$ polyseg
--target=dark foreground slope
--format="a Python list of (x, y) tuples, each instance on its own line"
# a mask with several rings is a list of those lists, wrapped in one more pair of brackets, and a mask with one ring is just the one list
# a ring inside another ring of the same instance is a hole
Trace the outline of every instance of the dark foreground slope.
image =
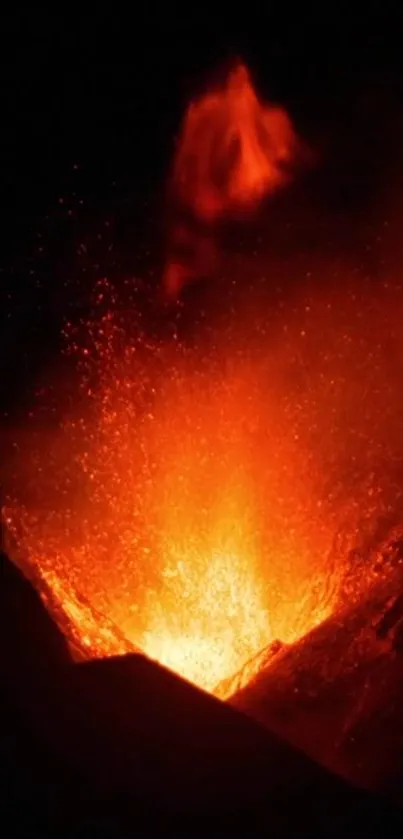
[(58, 835), (128, 835), (138, 830), (142, 836), (152, 828), (180, 826), (193, 831), (198, 828), (231, 832), (242, 824), (250, 835), (345, 836), (357, 831), (379, 835), (394, 816), (381, 800), (351, 787), (228, 706), (204, 694), (162, 668), (137, 655), (89, 664), (72, 665), (63, 640), (31, 587), (3, 555), (1, 571), (1, 761), (6, 770), (6, 783), (2, 788), (3, 835), (25, 835), (37, 830), (56, 830)]
[(248, 681), (240, 674), (234, 681), (234, 693), (230, 700), (233, 707), (244, 712), (331, 769), (340, 773), (355, 783), (393, 795), (402, 802), (403, 756), (403, 571), (400, 542), (396, 566), (369, 588), (366, 596), (352, 602), (292, 646), (281, 648), (264, 663)]

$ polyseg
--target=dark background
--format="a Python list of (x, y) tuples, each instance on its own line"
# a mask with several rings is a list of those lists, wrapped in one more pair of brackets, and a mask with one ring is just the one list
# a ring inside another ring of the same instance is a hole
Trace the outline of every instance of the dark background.
[(47, 360), (58, 351), (63, 318), (85, 314), (91, 285), (98, 276), (109, 275), (117, 281), (138, 271), (154, 282), (160, 254), (160, 223), (162, 187), (180, 117), (190, 96), (227, 60), (240, 54), (249, 64), (262, 93), (286, 104), (304, 135), (330, 139), (334, 153), (329, 156), (329, 201), (367, 200), (401, 140), (394, 127), (402, 93), (402, 14), (385, 4), (352, 4), (353, 11), (336, 4), (300, 4), (296, 11), (291, 4), (259, 4), (259, 12), (231, 6), (212, 10), (194, 5), (184, 12), (182, 5), (148, 3), (129, 10), (81, 12), (66, 7), (50, 10), (7, 10), (1, 12), (0, 81), (1, 112), (0, 161), (1, 243), (0, 256), (0, 395), (4, 423), (12, 422), (16, 406), (23, 406), (28, 385)]

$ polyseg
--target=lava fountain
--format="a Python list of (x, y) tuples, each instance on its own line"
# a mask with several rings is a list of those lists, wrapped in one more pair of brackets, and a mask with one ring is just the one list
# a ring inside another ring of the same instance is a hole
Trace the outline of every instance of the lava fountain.
[[(395, 508), (402, 494), (384, 465), (394, 463), (401, 446), (400, 378), (388, 375), (381, 340), (368, 357), (376, 322), (380, 340), (386, 328), (399, 339), (399, 320), (390, 298), (388, 311), (396, 316), (383, 321), (378, 304), (355, 327), (355, 335), (346, 331), (356, 316), (357, 296), (346, 296), (343, 307), (338, 290), (338, 307), (317, 296), (290, 309), (286, 323), (273, 321), (269, 336), (235, 319), (233, 329), (217, 333), (212, 346), (201, 334), (190, 347), (177, 339), (155, 341), (111, 300), (111, 306), (81, 330), (68, 329), (68, 347), (78, 360), (80, 387), (73, 392), (60, 426), (37, 424), (20, 442), (6, 484), (9, 495), (4, 514), (16, 559), (33, 579), (68, 637), (90, 657), (141, 650), (211, 692), (275, 638), (291, 643), (329, 615), (337, 605), (350, 554), (380, 518)], [(355, 570), (355, 590), (367, 582), (363, 560)], [(335, 552), (335, 537), (342, 527), (344, 546)], [(105, 303), (110, 291), (105, 281), (98, 297)], [(309, 380), (299, 378), (309, 370)]]
[[(123, 306), (107, 279), (97, 283), (94, 314), (89, 323), (66, 326), (66, 345), (79, 371), (79, 384), (58, 381), (52, 395), (64, 406), (60, 422), (54, 421), (54, 399), (48, 391), (25, 432), (25, 442), (16, 435), (14, 457), (2, 479), (8, 496), (3, 512), (11, 554), (33, 580), (77, 654), (92, 657), (140, 650), (212, 693), (276, 638), (290, 644), (337, 609), (348, 576), (350, 595), (366, 583), (365, 548), (381, 519), (389, 521), (402, 503), (401, 481), (391, 477), (392, 466), (401, 462), (402, 396), (401, 291), (384, 283), (375, 292), (359, 277), (345, 283), (332, 277), (328, 287), (304, 275), (299, 294), (278, 296), (267, 309), (245, 284), (245, 299), (229, 312), (226, 324), (195, 325), (191, 341), (155, 339), (145, 325), (139, 308)], [(191, 105), (173, 172), (184, 198), (201, 216), (214, 220), (234, 206), (255, 204), (266, 192), (284, 182), (281, 164), (291, 158), (294, 138), (287, 116), (260, 105), (244, 68), (237, 68), (222, 91)], [(223, 149), (226, 174), (218, 189), (210, 177), (214, 155)], [(199, 138), (209, 151), (203, 166), (187, 152)]]
[[(303, 475), (302, 448), (284, 429), (276, 383), (271, 389), (266, 380), (269, 362), (235, 355), (229, 365), (227, 340), (213, 352), (183, 345), (176, 339), (154, 343), (139, 329), (130, 328), (118, 311), (109, 310), (86, 327), (80, 339), (77, 330), (69, 329), (69, 348), (77, 357), (82, 380), (72, 407), (58, 428), (31, 430), (25, 450), (20, 442), (4, 516), (20, 562), (34, 578), (67, 634), (77, 636), (89, 655), (107, 655), (137, 648), (208, 690), (240, 669), (244, 663), (280, 633), (283, 640), (293, 640), (323, 618), (332, 607), (336, 591), (322, 562), (327, 546), (321, 526), (309, 539), (305, 520), (317, 505), (308, 476)], [(105, 299), (109, 284), (104, 282), (99, 297)]]

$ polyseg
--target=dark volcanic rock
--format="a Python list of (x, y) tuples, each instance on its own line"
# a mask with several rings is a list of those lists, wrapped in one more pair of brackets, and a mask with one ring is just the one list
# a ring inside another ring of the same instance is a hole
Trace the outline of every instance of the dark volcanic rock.
[[(57, 835), (76, 835), (81, 831), (96, 835), (127, 835), (140, 828), (184, 826), (189, 832), (197, 827), (232, 830), (241, 825), (248, 828), (248, 835), (261, 835), (265, 828), (276, 836), (304, 835), (337, 836), (367, 829), (368, 825), (383, 831), (391, 813), (382, 803), (352, 788), (227, 705), (203, 693), (142, 656), (136, 655), (84, 664), (72, 664), (55, 627), (47, 618), (40, 600), (4, 559), (1, 592), (2, 638), (1, 672), (2, 680), (2, 761), (9, 781), (3, 790), (4, 808), (16, 836), (37, 829), (57, 831)], [(31, 609), (24, 607), (31, 598)]]
[(47, 679), (49, 672), (57, 673), (69, 666), (71, 660), (66, 640), (44, 607), (39, 596), (30, 583), (4, 553), (0, 553), (0, 669), (3, 685), (9, 685), (10, 691), (17, 690), (34, 695), (40, 688), (41, 678)]
[(403, 568), (399, 564), (387, 578), (379, 581), (361, 602), (356, 602), (322, 624), (291, 647), (284, 649), (245, 686), (231, 697), (230, 703), (309, 754), (315, 759), (354, 782), (375, 789), (401, 794), (400, 790), (403, 773), (403, 660), (401, 648), (401, 627), (403, 619), (402, 582)]

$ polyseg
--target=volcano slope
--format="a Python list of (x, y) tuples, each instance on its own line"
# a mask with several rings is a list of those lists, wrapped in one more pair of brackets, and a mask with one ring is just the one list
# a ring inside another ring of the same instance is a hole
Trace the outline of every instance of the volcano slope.
[(261, 835), (265, 827), (278, 835), (340, 836), (356, 830), (383, 830), (395, 813), (378, 798), (353, 788), (230, 707), (203, 693), (139, 654), (85, 664), (72, 664), (61, 634), (49, 618), (35, 591), (3, 554), (0, 595), (1, 599), (2, 757), (8, 780), (2, 791), (3, 819), (9, 819), (8, 835), (17, 835), (34, 827), (58, 829), (58, 835), (77, 835), (77, 831), (90, 829), (94, 835), (128, 835), (137, 826), (193, 825), (195, 817), (204, 827), (245, 825), (251, 835)]
[(316, 760), (361, 786), (386, 791), (401, 800), (401, 779), (403, 775), (403, 648), (402, 644), (403, 616), (403, 545), (401, 539), (390, 545), (390, 562), (364, 596), (352, 601), (292, 646), (279, 645), (262, 653), (255, 663), (250, 662), (226, 689), (232, 693), (231, 704), (307, 753)]

